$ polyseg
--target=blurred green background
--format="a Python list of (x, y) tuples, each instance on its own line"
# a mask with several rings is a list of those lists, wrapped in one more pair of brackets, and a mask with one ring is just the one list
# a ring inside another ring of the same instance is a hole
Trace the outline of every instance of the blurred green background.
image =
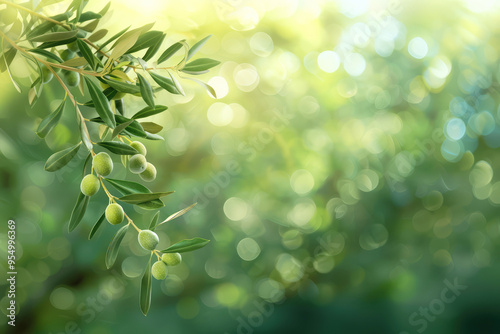
[[(156, 22), (155, 29), (167, 31), (165, 46), (184, 38), (191, 44), (209, 34), (214, 34), (199, 55), (221, 60), (223, 64), (201, 77), (215, 88), (220, 98), (215, 100), (194, 83), (183, 81), (186, 97), (158, 94), (159, 101), (170, 109), (152, 119), (164, 127), (165, 142), (148, 142), (148, 158), (158, 168), (158, 177), (151, 187), (155, 191), (176, 190), (162, 210), (160, 219), (196, 201), (196, 209), (159, 229), (163, 247), (184, 238), (199, 236), (213, 240), (205, 249), (184, 255), (182, 265), (171, 269), (165, 282), (154, 281), (151, 311), (145, 318), (139, 310), (139, 283), (148, 257), (137, 245), (135, 230), (127, 234), (113, 269), (105, 270), (104, 255), (115, 228), (107, 224), (91, 242), (87, 234), (108, 203), (103, 192), (92, 199), (81, 226), (69, 235), (66, 226), (78, 193), (84, 154), (56, 173), (45, 172), (43, 166), (48, 155), (77, 141), (76, 121), (68, 109), (45, 143), (34, 134), (40, 120), (58, 105), (64, 94), (55, 81), (45, 87), (43, 97), (33, 109), (27, 104), (27, 87), (18, 95), (4, 72), (0, 78), (0, 152), (2, 273), (6, 272), (7, 219), (14, 218), (17, 224), (17, 332), (22, 333), (230, 333), (500, 333), (500, 267), (497, 258), (500, 254), (500, 179), (496, 171), (500, 165), (499, 56), (499, 3), (492, 1), (253, 0), (201, 1), (113, 0), (110, 18), (100, 25), (116, 32), (127, 26)], [(154, 213), (125, 206), (125, 210), (140, 227), (146, 228)], [(28, 72), (20, 56), (12, 64), (14, 74), (27, 84)], [(126, 108), (131, 113), (145, 106), (140, 98), (127, 97)], [(138, 181), (117, 162), (113, 177)], [(105, 2), (91, 1), (88, 9), (99, 10)], [(66, 8), (66, 3), (49, 7), (48, 14)], [(8, 299), (2, 294), (1, 308), (5, 314)], [(2, 320), (0, 331), (11, 330)], [(2, 292), (8, 287), (2, 278)]]

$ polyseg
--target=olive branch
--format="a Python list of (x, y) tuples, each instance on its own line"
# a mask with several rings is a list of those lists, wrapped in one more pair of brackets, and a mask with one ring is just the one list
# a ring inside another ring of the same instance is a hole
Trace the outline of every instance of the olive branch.
[[(207, 57), (189, 61), (211, 36), (205, 37), (190, 47), (184, 39), (167, 47), (156, 60), (151, 61), (162, 47), (166, 34), (161, 31), (152, 30), (154, 23), (130, 30), (129, 26), (103, 41), (109, 31), (104, 28), (97, 29), (110, 7), (110, 2), (98, 12), (85, 11), (88, 0), (72, 0), (65, 12), (49, 17), (43, 14), (43, 8), (64, 0), (44, 0), (34, 7), (34, 1), (20, 5), (4, 0), (0, 0), (0, 5), (6, 5), (0, 12), (0, 72), (7, 72), (16, 90), (22, 93), (21, 86), (9, 67), (17, 56), (22, 56), (31, 70), (28, 97), (29, 104), (34, 108), (43, 91), (43, 87), (55, 79), (66, 93), (59, 106), (41, 121), (36, 132), (39, 137), (45, 138), (59, 122), (66, 108), (68, 98), (75, 113), (80, 137), (79, 143), (51, 155), (46, 161), (45, 171), (54, 172), (66, 166), (78, 153), (82, 145), (87, 149), (88, 155), (84, 162), (79, 194), (69, 220), (69, 232), (73, 231), (83, 219), (91, 197), (102, 187), (110, 203), (89, 232), (90, 241), (106, 219), (112, 225), (119, 225), (125, 220), (126, 224), (117, 230), (109, 245), (105, 258), (108, 270), (115, 263), (121, 242), (131, 225), (138, 233), (138, 242), (150, 255), (141, 283), (140, 306), (144, 316), (148, 313), (151, 301), (152, 276), (158, 279), (166, 279), (168, 266), (176, 265), (181, 262), (181, 254), (204, 247), (210, 240), (199, 238), (182, 240), (163, 250), (156, 249), (160, 240), (154, 229), (188, 212), (196, 203), (171, 215), (159, 223), (160, 211), (156, 213), (146, 230), (141, 230), (125, 212), (119, 202), (135, 205), (145, 210), (157, 210), (165, 206), (162, 198), (174, 192), (153, 192), (141, 183), (110, 178), (114, 165), (109, 152), (120, 157), (123, 165), (146, 182), (154, 182), (157, 172), (155, 166), (146, 160), (147, 150), (143, 143), (132, 138), (140, 138), (146, 140), (165, 140), (158, 133), (164, 128), (160, 125), (142, 119), (164, 112), (169, 107), (155, 103), (155, 93), (164, 90), (172, 94), (185, 94), (177, 77), (194, 81), (203, 86), (213, 98), (217, 98), (214, 89), (204, 82), (189, 76), (194, 76), (206, 73), (220, 62)], [(147, 106), (128, 117), (123, 99), (126, 94), (140, 97)], [(159, 67), (182, 50), (183, 54), (176, 64)], [(79, 101), (73, 92), (77, 87), (83, 97), (90, 97), (86, 102)], [(88, 124), (98, 124), (98, 134), (90, 132)], [(113, 187), (121, 196), (113, 195), (107, 186)], [(96, 153), (95, 147), (106, 150)], [(158, 261), (152, 264), (153, 253)], [(144, 52), (142, 57), (136, 56), (139, 51)], [(92, 118), (92, 109), (97, 115)]]

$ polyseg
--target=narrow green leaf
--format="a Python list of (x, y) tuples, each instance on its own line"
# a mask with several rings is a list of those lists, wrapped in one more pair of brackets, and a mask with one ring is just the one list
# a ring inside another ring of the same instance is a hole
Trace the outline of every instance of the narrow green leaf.
[(155, 226), (158, 226), (174, 219), (183, 215), (193, 208), (197, 203), (195, 203), (171, 215), (166, 219), (157, 225)]
[(101, 50), (109, 44), (124, 34), (130, 27), (130, 26), (126, 28), (117, 33), (111, 37), (105, 42), (101, 45), (97, 51), (99, 51)]
[(133, 122), (134, 122), (134, 120), (130, 120), (126, 122), (121, 124), (117, 125), (112, 134), (111, 140), (112, 139), (114, 138), (119, 134), (127, 127)]
[(130, 225), (128, 224), (119, 229), (114, 236), (110, 243), (106, 253), (105, 261), (107, 269), (108, 269), (113, 265), (116, 260), (118, 253), (119, 247)]
[(45, 166), (45, 170), (51, 172), (57, 171), (63, 167), (73, 159), (77, 153), (81, 145), (81, 143), (53, 154), (47, 160)]
[(211, 86), (204, 82), (200, 80), (192, 78), (184, 78), (193, 81), (197, 83), (206, 89), (207, 91), (213, 98), (217, 98), (215, 90)]
[(45, 137), (58, 123), (62, 115), (64, 108), (66, 99), (64, 99), (57, 109), (42, 120), (36, 132), (39, 137), (41, 138), (45, 138)]
[(208, 40), (212, 35), (208, 35), (208, 36), (204, 38), (198, 42), (193, 45), (189, 50), (186, 59), (186, 61), (190, 59)]
[(103, 120), (110, 128), (114, 128), (116, 126), (116, 122), (108, 100), (101, 90), (99, 89), (97, 85), (88, 78), (84, 76), (88, 89), (95, 106), (96, 111)]
[(138, 204), (155, 200), (165, 196), (167, 196), (173, 193), (173, 191), (169, 191), (171, 192), (167, 192), (145, 193), (137, 193), (123, 196), (117, 199), (121, 201), (130, 204)]
[(0, 58), (0, 72), (4, 72), (11, 63), (15, 57), (15, 56), (17, 53), (17, 49), (13, 48), (10, 48), (10, 49), (2, 54)]
[(146, 136), (142, 138), (144, 138), (150, 140), (163, 140), (165, 139), (161, 136), (156, 134), (152, 134), (146, 131)]
[[(113, 186), (117, 190), (123, 195), (126, 195), (138, 193), (151, 193), (151, 191), (146, 187), (138, 183), (130, 181), (121, 180), (106, 178), (105, 180)], [(137, 204), (140, 207), (147, 210), (152, 210), (162, 208), (165, 204), (159, 199), (154, 200)]]
[(98, 41), (107, 35), (108, 31), (107, 29), (101, 29), (90, 35), (87, 39), (91, 42), (96, 42)]
[(163, 250), (160, 251), (163, 253), (180, 253), (193, 251), (201, 248), (207, 245), (207, 244), (211, 241), (206, 239), (200, 238), (196, 237), (198, 238), (186, 239), (181, 241)]
[(138, 154), (139, 152), (134, 148), (124, 143), (116, 141), (109, 141), (105, 142), (97, 142), (96, 144), (108, 150), (113, 153), (121, 155), (129, 155)]
[(85, 42), (80, 39), (77, 39), (77, 44), (80, 51), (82, 55), (87, 61), (93, 70), (96, 70), (98, 62), (100, 62), (98, 60)]
[(159, 64), (167, 60), (171, 57), (178, 51), (183, 47), (183, 44), (179, 42), (176, 42), (168, 48), (160, 56), (157, 62), (157, 64)]
[(91, 230), (89, 235), (88, 239), (91, 240), (101, 225), (105, 218), (105, 213), (103, 213), (98, 220), (94, 225)]
[(112, 52), (109, 59), (117, 59), (128, 51), (137, 41), (140, 35), (145, 31), (149, 30), (154, 24), (154, 23), (135, 29), (130, 31), (124, 34), (116, 41), (112, 48)]
[(182, 71), (187, 72), (203, 72), (220, 64), (220, 61), (215, 60), (208, 58), (200, 58), (186, 64), (182, 70)]
[(82, 219), (86, 211), (90, 198), (89, 196), (85, 196), (84, 194), (80, 192), (75, 205), (74, 207), (71, 215), (68, 230), (69, 228), (69, 232), (71, 232), (78, 226)]
[(102, 15), (91, 11), (88, 11), (81, 14), (79, 19), (78, 22), (83, 22), (95, 19), (99, 19), (103, 16)]
[(141, 95), (143, 99), (149, 106), (154, 108), (155, 104), (154, 102), (153, 91), (150, 84), (149, 83), (143, 76), (138, 73), (137, 72), (137, 76), (139, 80)]
[(109, 79), (104, 79), (105, 82), (111, 87), (120, 92), (132, 94), (136, 94), (140, 93), (140, 89), (141, 88), (136, 85), (131, 84), (115, 80)]
[(45, 42), (38, 46), (39, 49), (45, 49), (67, 44), (71, 43), (76, 40), (76, 37), (77, 36), (66, 39), (57, 41)]
[(173, 94), (180, 94), (180, 93), (177, 89), (174, 83), (171, 79), (165, 77), (152, 72), (149, 72), (150, 75), (157, 84), (164, 89)]
[(123, 180), (114, 179), (110, 178), (105, 178), (105, 180), (109, 183), (116, 189), (122, 193), (123, 195), (127, 195), (137, 193), (151, 193), (151, 191), (146, 187), (141, 184), (135, 182)]
[(134, 43), (132, 47), (127, 50), (126, 53), (133, 53), (152, 46), (156, 44), (158, 40), (162, 40), (162, 36), (164, 36), (163, 32), (154, 30), (152, 31), (148, 31), (140, 35), (136, 42)]
[(115, 109), (123, 116), (125, 112), (124, 110), (124, 106), (123, 99), (117, 99), (119, 100), (115, 100)]
[[(108, 101), (112, 99), (117, 93), (117, 91), (113, 88), (111, 87), (104, 89), (103, 93), (108, 100)], [(93, 107), (94, 107), (94, 102), (91, 100), (83, 104), (84, 106)], [(100, 117), (99, 119), (101, 123), (104, 123)]]
[(63, 62), (61, 65), (72, 67), (78, 67), (83, 66), (88, 64), (87, 60), (83, 57), (75, 57)]
[(185, 96), (185, 93), (181, 85), (180, 84), (172, 74), (169, 70), (168, 73), (171, 79), (177, 90), (178, 90), (181, 95)]
[(146, 267), (145, 272), (143, 276), (141, 281), (140, 300), (140, 306), (142, 313), (146, 316), (149, 310), (151, 302), (152, 279), (151, 268), (151, 261), (152, 253)]
[(63, 61), (59, 56), (53, 53), (43, 49), (38, 49), (37, 48), (28, 50), (30, 53), (34, 53), (42, 55), (49, 59), (51, 59), (56, 61), (60, 63), (64, 62)]
[(168, 109), (168, 107), (166, 106), (161, 105), (157, 105), (153, 108), (148, 106), (139, 111), (131, 117), (133, 118), (131, 119), (138, 119), (148, 117), (153, 115), (158, 114)]
[(159, 214), (161, 213), (158, 211), (154, 216), (149, 226), (149, 230), (153, 231), (157, 225), (159, 218)]
[[(136, 136), (143, 138), (145, 138), (147, 135), (143, 128), (142, 127), (139, 122), (135, 121), (128, 126), (125, 130), (128, 134)], [(126, 117), (119, 115), (115, 115), (115, 117), (117, 124), (121, 124), (129, 121), (130, 119)], [(98, 123), (105, 124), (104, 123), (101, 118), (97, 117), (99, 118), (94, 118), (90, 119), (90, 121)]]
[[(80, 27), (81, 30), (88, 32), (93, 32), (97, 27), (100, 21), (101, 20), (97, 19), (92, 21), (91, 22), (84, 26)], [(79, 35), (78, 37), (80, 37)]]
[[(44, 21), (44, 22), (35, 27), (34, 29), (28, 32), (26, 36), (27, 36), (28, 39), (34, 38), (33, 37), (41, 35), (48, 31), (53, 27), (55, 26), (55, 23), (48, 21)], [(73, 12), (69, 11), (68, 12), (60, 14), (50, 17), (52, 19), (56, 21), (62, 22), (66, 20), (70, 17), (71, 17), (72, 13)]]
[(144, 130), (152, 134), (155, 134), (161, 131), (163, 128), (162, 126), (153, 122), (142, 122), (140, 123)]
[(88, 154), (83, 166), (82, 179), (86, 174), (86, 170), (88, 165), (92, 158), (92, 155), (90, 151), (89, 154)]
[(103, 16), (107, 13), (111, 5), (111, 2), (108, 2), (99, 12), (100, 15)]
[(156, 40), (154, 44), (148, 48), (148, 49), (143, 57), (143, 59), (144, 61), (148, 61), (157, 53), (161, 46), (166, 35), (164, 34), (162, 34), (162, 36)]
[(53, 42), (58, 41), (67, 40), (76, 36), (78, 32), (77, 30), (73, 30), (71, 31), (58, 32), (48, 33), (31, 39), (32, 42)]

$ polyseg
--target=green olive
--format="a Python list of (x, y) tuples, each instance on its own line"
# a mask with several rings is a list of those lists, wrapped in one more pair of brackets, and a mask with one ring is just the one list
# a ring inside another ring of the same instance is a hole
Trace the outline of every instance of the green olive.
[(151, 269), (152, 276), (156, 279), (159, 280), (164, 280), (167, 276), (167, 267), (162, 261), (158, 261), (154, 263)]
[(147, 182), (151, 182), (155, 180), (157, 172), (155, 166), (152, 164), (148, 162), (147, 165), (146, 169), (141, 173), (139, 175), (143, 180)]
[(65, 71), (64, 73), (64, 77), (66, 82), (70, 87), (74, 87), (78, 85), (80, 81), (80, 77), (79, 74), (73, 71)]
[(159, 238), (157, 234), (154, 232), (150, 230), (141, 230), (138, 235), (138, 241), (141, 246), (142, 247), (146, 250), (147, 250), (151, 251), (155, 249), (159, 242)]
[(115, 225), (119, 224), (123, 221), (124, 217), (124, 211), (122, 207), (118, 204), (116, 203), (112, 203), (107, 206), (107, 207), (105, 211), (105, 216), (107, 220), (110, 224)]
[(113, 170), (113, 161), (112, 161), (110, 156), (105, 152), (101, 152), (94, 156), (92, 165), (94, 169), (98, 174), (102, 176), (106, 176), (110, 174)]
[(147, 154), (147, 150), (146, 147), (142, 143), (138, 141), (135, 141), (130, 144), (130, 146), (131, 146), (137, 150), (138, 152), (144, 156), (148, 155)]
[(174, 266), (179, 264), (182, 260), (181, 254), (177, 253), (166, 253), (162, 255), (162, 260), (166, 265), (170, 266)]
[(129, 160), (129, 169), (132, 173), (137, 174), (139, 174), (145, 171), (147, 167), (147, 161), (143, 154), (137, 154), (132, 156)]
[(53, 77), (53, 74), (45, 65), (41, 65), (42, 73), (42, 79), (43, 83), (47, 83), (50, 82)]
[(93, 174), (89, 174), (84, 177), (81, 182), (80, 188), (82, 193), (86, 196), (92, 196), (98, 192), (100, 188), (100, 183), (98, 178), (94, 175)]

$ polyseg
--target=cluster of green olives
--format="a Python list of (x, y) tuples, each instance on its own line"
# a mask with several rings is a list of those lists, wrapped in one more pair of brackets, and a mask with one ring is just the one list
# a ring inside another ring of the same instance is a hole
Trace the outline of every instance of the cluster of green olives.
[(136, 149), (139, 153), (134, 155), (130, 157), (129, 162), (129, 169), (131, 173), (138, 174), (144, 181), (149, 182), (155, 180), (157, 171), (154, 165), (146, 160), (146, 156), (147, 152), (146, 148), (141, 142), (135, 141), (129, 145)]
[[(77, 72), (73, 71), (66, 70), (62, 70), (62, 74), (63, 78), (67, 85), (71, 87), (77, 87), (80, 81), (80, 76)], [(75, 57), (75, 53), (79, 50), (76, 42), (68, 44), (68, 48), (61, 52), (60, 56), (63, 61), (69, 60)], [(42, 80), (44, 84), (45, 84), (51, 81), (53, 77), (53, 73), (44, 65), (41, 65), (42, 75)], [(61, 70), (60, 68), (54, 67), (55, 72), (60, 72)]]
[[(178, 253), (166, 253), (162, 255), (161, 260), (157, 261), (152, 265), (151, 270), (152, 275), (155, 279), (160, 280), (164, 280), (167, 276), (168, 271), (166, 266), (173, 266), (178, 265), (182, 260), (182, 256)], [(138, 241), (142, 248), (149, 251), (154, 251), (157, 246), (159, 242), (158, 235), (154, 232), (150, 230), (141, 230), (138, 235)]]
[[(139, 153), (130, 157), (129, 162), (129, 169), (132, 173), (137, 174), (145, 181), (150, 182), (156, 178), (156, 169), (153, 164), (147, 162), (145, 157), (147, 151), (144, 145), (138, 141), (134, 141), (129, 145), (136, 149)], [(93, 157), (92, 166), (93, 170), (100, 176), (108, 176), (113, 170), (113, 161), (107, 152), (100, 152)], [(88, 174), (81, 180), (80, 189), (83, 194), (87, 196), (93, 196), (100, 190), (100, 181), (98, 177), (93, 174)], [(108, 222), (113, 225), (120, 224), (124, 218), (124, 212), (122, 207), (116, 203), (110, 203), (105, 210), (105, 216)]]

